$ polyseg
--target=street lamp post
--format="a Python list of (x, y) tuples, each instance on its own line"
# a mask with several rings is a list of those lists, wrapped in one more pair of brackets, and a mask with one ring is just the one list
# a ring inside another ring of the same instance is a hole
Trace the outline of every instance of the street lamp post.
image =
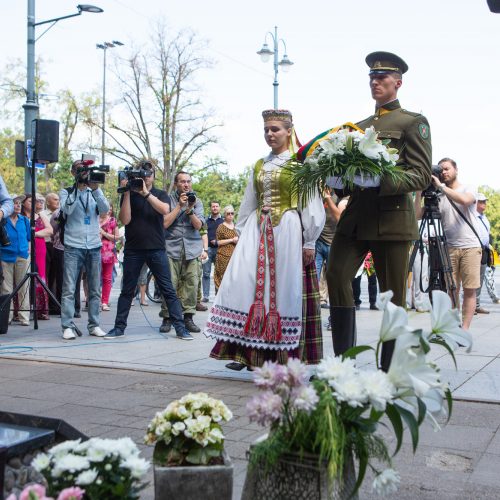
[[(278, 88), (279, 84), (278, 79), (278, 72), (280, 66), (286, 73), (294, 63), (288, 58), (285, 40), (278, 38), (278, 27), (274, 26), (274, 35), (271, 31), (266, 33), (263, 46), (257, 53), (261, 58), (262, 62), (266, 62), (269, 61), (271, 55), (273, 55), (274, 77), (273, 85), (274, 89), (274, 109), (278, 109)], [(284, 47), (284, 53), (283, 58), (279, 62), (279, 42), (281, 41)], [(268, 34), (271, 36), (273, 43), (273, 50), (270, 50), (267, 41)]]
[[(78, 16), (84, 12), (97, 13), (104, 12), (101, 8), (92, 5), (84, 4), (77, 5), (78, 12), (72, 14), (35, 23), (35, 0), (27, 0), (27, 74), (26, 103), (23, 105), (25, 118), (25, 145), (31, 137), (31, 133), (32, 121), (38, 117), (38, 113), (39, 107), (35, 87), (35, 42), (59, 21), (65, 19)], [(25, 192), (31, 192), (31, 175), (26, 165), (24, 180)], [(50, 23), (50, 26), (35, 40), (35, 27)]]
[(102, 102), (102, 129), (101, 152), (101, 165), (105, 165), (105, 127), (106, 105), (106, 55), (109, 48), (119, 47), (125, 45), (121, 42), (116, 40), (111, 41), (113, 42), (105, 42), (101, 44), (96, 44), (96, 48), (103, 50), (103, 79)]

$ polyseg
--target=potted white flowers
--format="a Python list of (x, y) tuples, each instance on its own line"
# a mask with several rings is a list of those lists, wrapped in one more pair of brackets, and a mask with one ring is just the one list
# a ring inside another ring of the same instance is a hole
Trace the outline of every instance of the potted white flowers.
[[(432, 346), (446, 348), (455, 360), (453, 352), (459, 345), (471, 348), (471, 335), (460, 328), (460, 319), (457, 311), (451, 309), (451, 300), (444, 292), (434, 291), (430, 330), (415, 330), (408, 326), (408, 318), (405, 310), (389, 302), (393, 292), (382, 293), (378, 304), (384, 312), (375, 359), (378, 364), (378, 352), (382, 343), (389, 340), (395, 340), (395, 349), (389, 371), (361, 369), (356, 366), (355, 358), (358, 354), (374, 349), (369, 346), (358, 346), (347, 351), (343, 357), (328, 357), (320, 363), (313, 381), (309, 383), (306, 367), (296, 360), (289, 361), (287, 367), (268, 362), (254, 372), (254, 382), (262, 391), (247, 404), (250, 419), (264, 425), (270, 425), (269, 436), (251, 447), (249, 467), (243, 495), (243, 500), (285, 498), (293, 498), (296, 491), (308, 491), (307, 498), (321, 499), (334, 498), (355, 498), (369, 466), (376, 474), (373, 487), (381, 496), (396, 491), (399, 477), (392, 467), (392, 456), (398, 452), (402, 444), (404, 424), (409, 428), (414, 451), (418, 444), (419, 427), (427, 418), (438, 428), (435, 416), (445, 412), (446, 406), (450, 416), (452, 401), (450, 389), (441, 376), (438, 366), (428, 358)], [(379, 422), (384, 415), (388, 417), (396, 437), (396, 448), (392, 454), (383, 439), (376, 433)], [(358, 463), (357, 478), (353, 464), (353, 456)], [(377, 465), (386, 463), (386, 469), (380, 470)]]
[(110, 439), (92, 438), (84, 442), (80, 440), (66, 441), (51, 448), (48, 453), (38, 454), (31, 464), (44, 475), (48, 485), (48, 494), (54, 496), (66, 489), (73, 487), (82, 487), (84, 491), (83, 498), (89, 500), (135, 500), (140, 498), (139, 493), (146, 485), (141, 481), (149, 467), (149, 462), (139, 456), (139, 451), (136, 445), (130, 438)]
[(232, 500), (232, 487), (233, 465), (224, 450), (224, 437), (220, 423), (231, 420), (232, 413), (222, 401), (210, 397), (204, 393), (191, 393), (178, 400), (171, 402), (164, 411), (157, 413), (149, 425), (145, 439), (146, 444), (155, 444), (154, 456), (155, 500), (170, 499), (196, 500), (202, 497), (206, 500)]

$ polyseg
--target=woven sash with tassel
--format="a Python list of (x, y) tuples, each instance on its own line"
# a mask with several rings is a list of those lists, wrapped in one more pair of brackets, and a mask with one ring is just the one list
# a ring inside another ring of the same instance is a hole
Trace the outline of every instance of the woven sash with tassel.
[[(267, 211), (263, 211), (261, 216), (260, 231), (260, 239), (257, 263), (255, 297), (254, 302), (250, 308), (249, 314), (245, 326), (245, 332), (254, 337), (264, 337), (265, 340), (271, 342), (279, 342), (282, 336), (281, 329), (281, 319), (277, 309), (276, 301), (277, 297), (276, 290), (276, 260), (273, 229), (270, 216)], [(266, 254), (269, 262), (269, 278), (270, 290), (269, 311), (266, 316), (264, 300), (266, 271)]]

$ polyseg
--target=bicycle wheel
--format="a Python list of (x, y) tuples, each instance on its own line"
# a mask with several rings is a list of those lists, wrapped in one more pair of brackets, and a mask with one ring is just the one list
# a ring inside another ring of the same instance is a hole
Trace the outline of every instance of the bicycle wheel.
[(156, 303), (161, 303), (161, 295), (159, 291), (154, 277), (151, 271), (148, 271), (147, 277), (146, 290), (146, 294), (149, 300)]

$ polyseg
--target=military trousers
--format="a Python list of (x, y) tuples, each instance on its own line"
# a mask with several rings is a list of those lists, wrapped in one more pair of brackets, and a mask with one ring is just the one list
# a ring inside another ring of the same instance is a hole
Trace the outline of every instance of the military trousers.
[(367, 253), (371, 250), (381, 293), (391, 289), (394, 294), (392, 301), (396, 305), (405, 307), (405, 301), (407, 281), (410, 241), (402, 241), (359, 240), (336, 232), (332, 242), (326, 273), (330, 303), (331, 307), (354, 307), (354, 301), (352, 287), (352, 281), (363, 262)]
[[(200, 281), (200, 267), (199, 258), (186, 260), (182, 251), (180, 259), (176, 259), (168, 258), (170, 269), (172, 284), (181, 302), (184, 315), (194, 315), (196, 312), (196, 307), (198, 292)], [(163, 318), (168, 318), (169, 314), (167, 306), (162, 298), (162, 305), (159, 315)]]

